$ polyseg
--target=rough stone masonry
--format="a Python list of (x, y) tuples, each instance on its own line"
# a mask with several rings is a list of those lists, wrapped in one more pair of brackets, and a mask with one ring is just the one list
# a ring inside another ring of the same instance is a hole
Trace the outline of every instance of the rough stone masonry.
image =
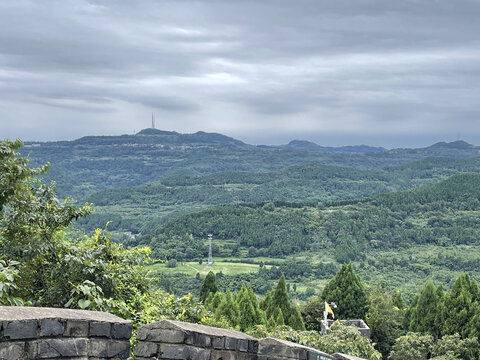
[[(0, 307), (0, 360), (33, 360), (37, 359), (50, 360), (99, 360), (104, 359), (117, 360), (128, 359), (130, 352), (130, 338), (133, 331), (130, 323), (116, 316), (102, 312), (48, 308), (20, 307)], [(136, 360), (302, 360), (362, 359), (341, 354), (328, 355), (318, 350), (283, 340), (268, 338), (259, 340), (241, 332), (170, 320), (164, 320), (140, 327), (137, 333), (138, 342), (134, 352)]]
[(90, 359), (94, 360), (105, 359), (127, 359), (130, 351), (130, 345), (129, 340), (131, 336), (132, 328), (130, 323), (116, 316), (107, 313), (91, 311), (50, 308), (20, 307), (0, 307), (0, 360), (36, 359), (74, 359), (78, 360)]

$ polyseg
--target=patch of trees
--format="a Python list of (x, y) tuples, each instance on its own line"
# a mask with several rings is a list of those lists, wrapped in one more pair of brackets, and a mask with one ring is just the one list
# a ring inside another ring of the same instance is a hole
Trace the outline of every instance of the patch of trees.
[[(225, 240), (236, 242), (240, 247), (249, 249), (249, 257), (256, 256), (280, 257), (307, 250), (334, 249), (335, 260), (340, 263), (363, 260), (369, 251), (401, 248), (421, 244), (432, 244), (443, 246), (466, 244), (476, 244), (480, 234), (478, 226), (480, 202), (480, 174), (459, 174), (435, 184), (404, 192), (381, 195), (368, 201), (339, 204), (308, 206), (294, 203), (290, 204), (265, 203), (218, 206), (201, 212), (182, 216), (161, 226), (155, 235), (147, 235), (139, 239), (140, 243), (150, 244), (156, 257), (175, 257), (179, 260), (192, 260), (207, 251), (204, 241), (210, 232), (219, 243)], [(221, 256), (232, 256), (233, 248), (222, 247)]]

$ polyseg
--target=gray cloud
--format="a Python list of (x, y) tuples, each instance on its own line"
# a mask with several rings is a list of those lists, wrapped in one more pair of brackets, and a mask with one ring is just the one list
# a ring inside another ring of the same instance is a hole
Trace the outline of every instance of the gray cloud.
[(296, 137), (331, 145), (354, 143), (368, 143), (385, 146), (422, 145), (431, 140), (449, 140), (464, 133), (467, 140), (480, 144), (480, 126), (478, 105), (480, 94), (480, 23), (480, 2), (471, 0), (448, 1), (408, 0), (399, 2), (378, 0), (221, 1), (217, 0), (127, 1), (48, 0), (44, 1), (18, 0), (14, 2), (0, 2), (0, 123), (3, 130), (2, 137), (19, 137), (27, 139), (50, 139), (73, 138), (85, 135), (129, 133), (148, 126), (151, 111), (156, 113), (158, 127), (184, 132), (200, 130), (222, 132), (256, 143), (280, 143)]

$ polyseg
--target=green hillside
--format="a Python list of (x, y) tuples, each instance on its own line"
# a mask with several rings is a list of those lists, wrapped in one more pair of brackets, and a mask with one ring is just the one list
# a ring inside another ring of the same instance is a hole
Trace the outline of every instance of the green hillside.
[(176, 176), (164, 178), (159, 181), (135, 187), (103, 190), (90, 196), (87, 200), (96, 205), (96, 213), (81, 222), (85, 228), (99, 227), (111, 220), (110, 230), (121, 229), (144, 233), (179, 215), (204, 210), (214, 205), (238, 203), (247, 203), (272, 201), (279, 202), (326, 202), (367, 198), (382, 193), (411, 189), (423, 184), (427, 184), (460, 172), (480, 172), (480, 157), (463, 159), (441, 158), (432, 157), (405, 165), (369, 170), (364, 170), (311, 163), (291, 166), (277, 171), (255, 173), (251, 172), (226, 172), (194, 177)]
[(258, 172), (278, 170), (292, 165), (313, 162), (329, 165), (353, 167), (359, 169), (372, 169), (381, 167), (405, 164), (431, 156), (438, 157), (463, 158), (479, 156), (479, 148), (461, 141), (450, 143), (439, 143), (426, 148), (414, 149), (397, 149), (386, 151), (378, 148), (358, 147), (323, 148), (320, 152), (317, 145), (312, 152), (308, 148), (295, 146), (253, 146), (223, 135), (200, 132), (193, 134), (183, 134), (152, 129), (146, 129), (135, 135), (111, 136), (91, 136), (72, 141), (48, 142), (27, 142), (21, 154), (28, 155), (34, 164), (52, 163), (51, 169), (46, 176), (48, 180), (55, 180), (60, 196), (72, 196), (81, 200), (103, 189), (136, 186), (158, 180), (164, 177), (177, 175), (186, 176), (195, 176), (221, 172)]
[[(367, 280), (375, 281), (384, 277), (390, 286), (402, 286), (413, 289), (429, 276), (436, 277), (445, 283), (459, 271), (472, 271), (478, 278), (480, 261), (479, 243), (480, 233), (480, 174), (459, 174), (435, 184), (408, 191), (381, 195), (369, 200), (324, 205), (320, 203), (316, 205), (262, 203), (217, 206), (199, 213), (182, 216), (164, 225), (153, 235), (147, 235), (137, 239), (142, 243), (150, 244), (156, 257), (175, 258), (180, 261), (197, 259), (206, 253), (205, 238), (208, 233), (212, 233), (215, 240), (214, 254), (219, 257), (243, 259), (248, 260), (259, 256), (273, 258), (302, 259), (308, 263), (302, 269), (313, 269), (321, 263), (330, 262), (342, 263), (352, 261), (358, 264), (361, 272)], [(299, 281), (304, 284), (317, 284), (319, 277), (313, 278), (315, 271), (300, 274)], [(287, 268), (291, 276), (296, 276)]]

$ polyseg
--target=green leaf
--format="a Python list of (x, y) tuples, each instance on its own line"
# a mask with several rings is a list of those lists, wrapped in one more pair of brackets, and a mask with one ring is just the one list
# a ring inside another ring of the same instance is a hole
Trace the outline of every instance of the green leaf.
[(78, 301), (78, 304), (81, 309), (85, 309), (89, 307), (91, 303), (91, 301), (90, 300), (82, 299)]

